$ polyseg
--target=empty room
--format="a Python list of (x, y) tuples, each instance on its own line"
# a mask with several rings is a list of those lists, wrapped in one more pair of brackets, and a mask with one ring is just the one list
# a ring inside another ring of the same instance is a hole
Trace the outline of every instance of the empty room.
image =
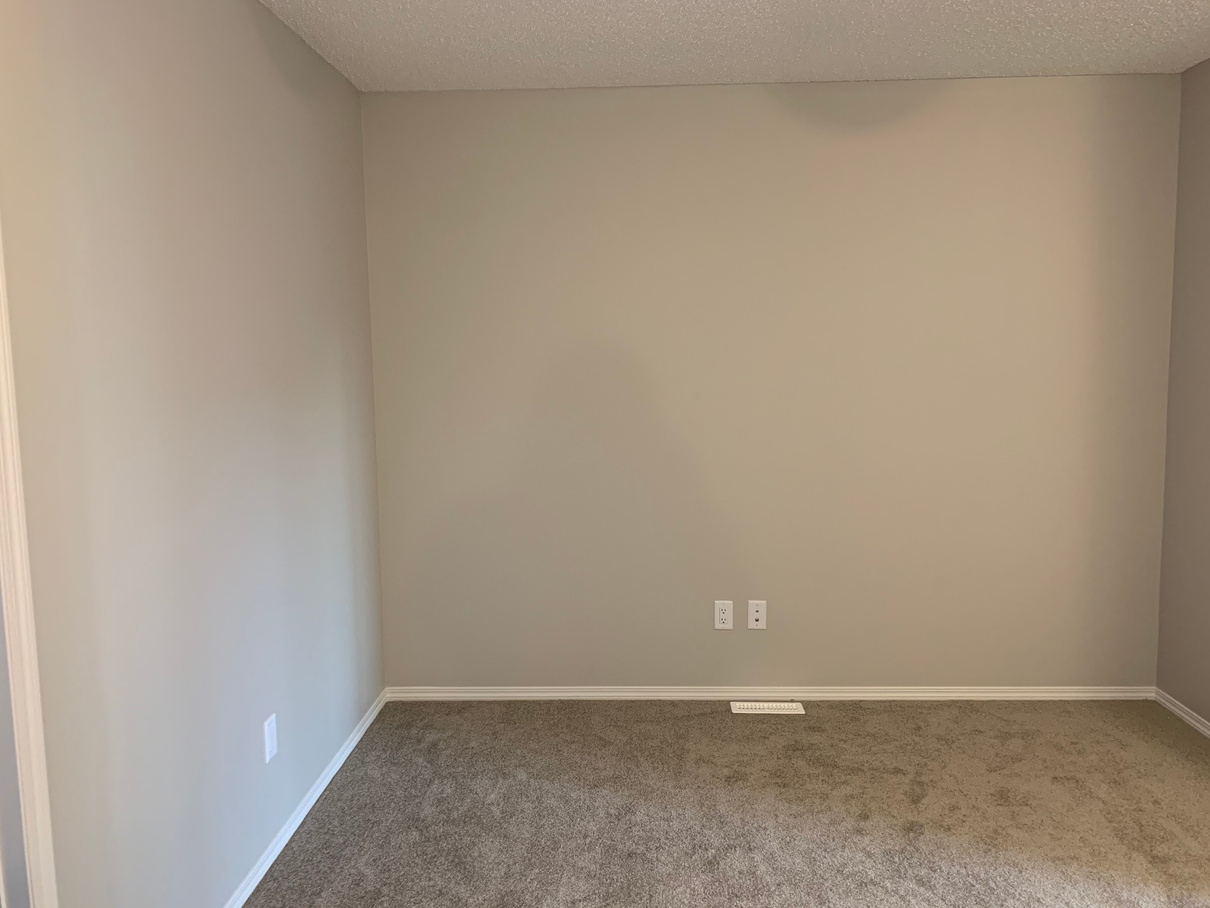
[(1210, 4), (1203, 0), (619, 0), (0, 0), (0, 908), (1210, 908)]

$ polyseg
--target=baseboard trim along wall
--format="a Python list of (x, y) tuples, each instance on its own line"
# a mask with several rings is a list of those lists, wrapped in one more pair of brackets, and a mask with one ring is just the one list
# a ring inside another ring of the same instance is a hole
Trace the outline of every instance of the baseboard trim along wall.
[(384, 693), (386, 701), (463, 700), (536, 700), (559, 699), (638, 700), (1009, 700), (1147, 700), (1157, 697), (1153, 686), (1123, 687), (1088, 686), (1084, 687), (387, 687)]
[(1204, 735), (1210, 737), (1210, 721), (1200, 715), (1170, 695), (1157, 688), (1155, 698), (1159, 703)]
[(387, 698), (384, 691), (377, 698), (276, 836), (226, 904), (225, 908), (242, 908), (270, 867), (280, 854), (288, 842), (379, 713)]

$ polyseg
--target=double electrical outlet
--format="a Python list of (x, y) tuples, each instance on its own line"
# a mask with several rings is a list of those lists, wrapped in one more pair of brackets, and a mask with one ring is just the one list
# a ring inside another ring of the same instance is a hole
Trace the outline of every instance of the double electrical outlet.
[[(730, 630), (734, 628), (734, 602), (727, 600), (716, 600), (714, 604), (714, 628), (721, 630)], [(748, 600), (748, 619), (747, 628), (752, 629), (766, 629), (767, 623), (767, 602), (763, 600)]]

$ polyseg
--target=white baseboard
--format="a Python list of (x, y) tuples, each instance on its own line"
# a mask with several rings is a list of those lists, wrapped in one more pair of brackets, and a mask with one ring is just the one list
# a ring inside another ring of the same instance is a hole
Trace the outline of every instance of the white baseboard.
[(245, 903), (340, 768), (378, 714), (387, 698), (384, 691), (378, 697), (325, 769), (232, 896), (227, 902), (225, 908), (241, 908)]
[(1155, 698), (1158, 702), (1201, 733), (1210, 737), (1210, 721), (1200, 715), (1167, 693), (1157, 688)]
[(1147, 700), (1156, 697), (1155, 687), (1086, 687), (389, 687), (383, 692), (387, 701), (596, 699), (601, 700), (776, 700), (780, 699), (816, 701), (829, 700)]

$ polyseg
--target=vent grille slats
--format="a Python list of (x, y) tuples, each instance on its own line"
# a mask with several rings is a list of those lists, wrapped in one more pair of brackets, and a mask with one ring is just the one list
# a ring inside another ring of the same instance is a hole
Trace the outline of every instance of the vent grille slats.
[(730, 705), (732, 714), (805, 714), (802, 704), (798, 702), (778, 701), (732, 701)]

